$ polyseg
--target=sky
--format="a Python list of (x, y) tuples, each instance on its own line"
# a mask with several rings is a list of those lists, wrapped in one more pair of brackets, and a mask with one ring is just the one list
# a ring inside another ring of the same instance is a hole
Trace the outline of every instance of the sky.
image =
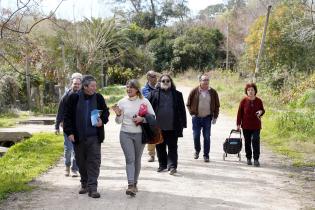
[[(110, 2), (107, 0), (64, 0), (59, 8), (56, 13), (57, 17), (59, 18), (71, 20), (80, 20), (86, 17), (109, 17), (113, 15), (110, 11), (113, 5), (105, 2)], [(197, 14), (199, 10), (206, 8), (208, 5), (212, 5), (225, 2), (222, 0), (188, 0), (188, 5), (193, 15)], [(43, 12), (48, 13), (54, 9), (58, 5), (61, 0), (42, 0), (42, 4)], [(15, 5), (16, 1), (12, 0), (0, 0), (0, 8), (6, 8), (11, 7)]]

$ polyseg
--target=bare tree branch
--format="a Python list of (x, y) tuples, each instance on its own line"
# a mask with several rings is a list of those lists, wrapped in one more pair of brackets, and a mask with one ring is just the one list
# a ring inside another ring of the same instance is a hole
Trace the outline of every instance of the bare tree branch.
[[(65, 0), (61, 0), (57, 7), (50, 13), (50, 15), (39, 20), (32, 24), (32, 25), (29, 29), (25, 31), (21, 31), (18, 29), (14, 29), (10, 28), (7, 26), (6, 25), (12, 17), (18, 11), (22, 8), (20, 8), (10, 15), (9, 19), (1, 26), (1, 29), (0, 38), (3, 38), (3, 30), (4, 28), (13, 32), (15, 32), (21, 34), (26, 34), (30, 33), (35, 26), (41, 22), (45, 20), (49, 19), (55, 14), (57, 10), (60, 7), (61, 3)], [(27, 4), (31, 1), (29, 0)], [(26, 7), (24, 6), (22, 9), (24, 8)]]
[[(12, 13), (7, 20), (3, 23), (1, 27), (0, 37), (2, 40), (3, 36), (3, 31), (6, 26), (6, 25), (12, 18), (16, 13), (23, 9), (27, 7), (27, 6), (30, 2), (32, 0), (28, 0), (28, 2), (21, 7), (18, 7), (17, 10)], [(18, 5), (18, 0), (17, 2), (17, 7)]]

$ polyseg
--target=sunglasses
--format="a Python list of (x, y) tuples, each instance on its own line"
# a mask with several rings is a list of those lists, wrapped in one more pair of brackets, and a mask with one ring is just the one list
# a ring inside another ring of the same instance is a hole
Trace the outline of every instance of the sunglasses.
[(170, 80), (163, 80), (160, 82), (165, 83), (170, 83)]
[(209, 79), (203, 79), (200, 81), (209, 81)]

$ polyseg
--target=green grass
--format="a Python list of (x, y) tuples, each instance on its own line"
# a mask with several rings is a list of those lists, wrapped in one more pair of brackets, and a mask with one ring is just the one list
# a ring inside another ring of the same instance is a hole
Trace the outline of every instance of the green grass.
[(25, 112), (7, 112), (9, 113), (0, 114), (0, 128), (8, 127), (12, 127), (16, 125), (16, 123), (22, 120), (24, 120), (28, 118), (29, 117), (29, 113)]
[(110, 107), (115, 104), (122, 98), (126, 95), (125, 87), (117, 85), (113, 85), (104, 88), (100, 90), (100, 92), (104, 97), (106, 101), (107, 106)]
[(5, 199), (10, 193), (31, 190), (32, 188), (28, 183), (45, 171), (59, 160), (63, 152), (63, 140), (62, 136), (57, 136), (53, 134), (37, 134), (30, 138), (11, 147), (8, 151), (0, 160), (0, 200)]

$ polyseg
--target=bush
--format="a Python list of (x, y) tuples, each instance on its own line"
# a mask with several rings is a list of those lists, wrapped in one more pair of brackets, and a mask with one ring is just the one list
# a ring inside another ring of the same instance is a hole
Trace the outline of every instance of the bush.
[(109, 67), (107, 71), (108, 73), (109, 79), (112, 84), (124, 84), (130, 79), (137, 78), (141, 75), (142, 71), (141, 69), (137, 68), (134, 69), (126, 68), (118, 66), (112, 66), (114, 67)]

